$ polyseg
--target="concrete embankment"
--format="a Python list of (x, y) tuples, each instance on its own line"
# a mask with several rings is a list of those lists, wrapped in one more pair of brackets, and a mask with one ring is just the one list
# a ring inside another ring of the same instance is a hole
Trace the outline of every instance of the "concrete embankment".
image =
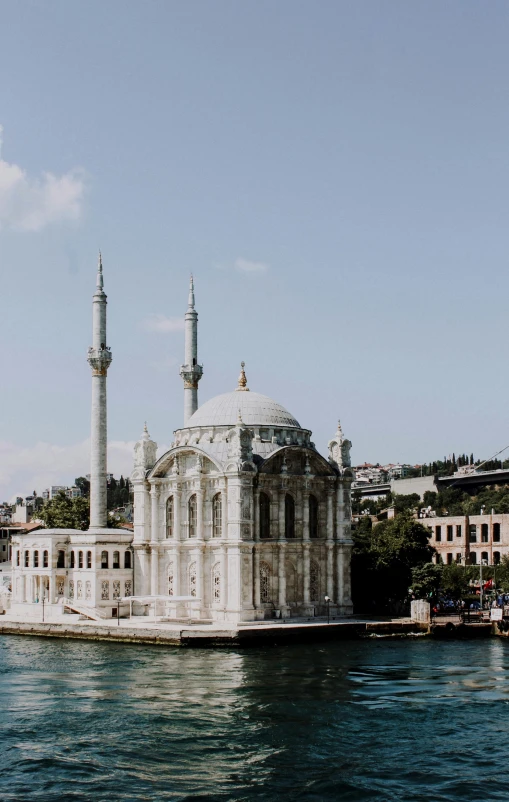
[(427, 626), (407, 619), (385, 621), (363, 620), (321, 622), (304, 624), (288, 622), (248, 625), (233, 629), (223, 629), (198, 625), (190, 626), (130, 626), (122, 620), (121, 626), (86, 623), (37, 623), (8, 620), (0, 620), (0, 634), (112, 641), (170, 646), (205, 647), (247, 647), (259, 645), (277, 645), (289, 642), (303, 642), (372, 637), (383, 637), (425, 634), (428, 630)]

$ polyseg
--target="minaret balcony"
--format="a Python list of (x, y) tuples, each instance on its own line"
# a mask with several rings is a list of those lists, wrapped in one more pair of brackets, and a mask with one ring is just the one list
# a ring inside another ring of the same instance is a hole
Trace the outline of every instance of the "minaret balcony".
[(199, 380), (200, 380), (203, 374), (203, 367), (199, 365), (183, 365), (180, 369), (180, 375), (184, 382), (185, 389), (197, 389)]
[(98, 349), (91, 347), (88, 350), (87, 360), (92, 368), (93, 375), (98, 375), (103, 376), (107, 375), (107, 371), (111, 363), (112, 359), (111, 348), (104, 346)]

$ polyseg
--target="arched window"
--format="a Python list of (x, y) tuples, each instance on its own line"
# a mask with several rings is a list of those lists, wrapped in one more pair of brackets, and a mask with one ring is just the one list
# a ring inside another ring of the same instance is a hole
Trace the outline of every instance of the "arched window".
[(477, 556), (475, 552), (471, 552), (470, 555), (470, 564), (472, 565), (476, 565), (477, 563)]
[(27, 551), (25, 551), (24, 556), (24, 563), (25, 567), (29, 567), (29, 552)]
[(71, 568), (75, 568), (75, 552), (73, 551), (71, 551), (71, 556), (70, 554), (71, 559), (70, 562), (70, 566)]
[(493, 542), (500, 542), (500, 523), (494, 523), (493, 526)]
[(318, 538), (318, 499), (313, 495), (309, 495), (309, 534), (310, 538)]
[(260, 538), (265, 539), (270, 538), (270, 500), (266, 493), (260, 492), (259, 505)]
[(18, 549), (16, 552), (16, 565), (19, 566), (20, 566), (20, 552)]
[(47, 568), (49, 563), (49, 554), (47, 550), (44, 550), (43, 553), (43, 567)]
[(483, 523), (481, 526), (481, 542), (486, 543), (488, 542), (489, 538), (489, 534), (488, 525), (487, 523)]
[(101, 569), (107, 569), (108, 567), (108, 552), (104, 550), (101, 554)]
[(124, 568), (129, 569), (131, 569), (131, 553), (130, 551), (126, 551), (124, 555)]
[(221, 493), (217, 493), (213, 498), (212, 502), (213, 512), (213, 537), (221, 537), (222, 533), (222, 498)]
[(166, 520), (167, 534), (167, 538), (172, 538), (174, 535), (174, 497), (173, 495), (168, 498), (166, 505)]
[(196, 495), (192, 495), (188, 502), (188, 517), (189, 533), (189, 537), (192, 538), (196, 537), (197, 517), (197, 500)]
[(87, 551), (87, 563), (86, 565), (87, 569), (91, 569), (92, 567), (92, 553), (91, 551)]
[(196, 597), (197, 587), (197, 579), (196, 562), (192, 562), (189, 567), (189, 595), (195, 597)]
[(33, 554), (33, 565), (34, 567), (38, 567), (39, 565), (39, 553), (36, 549)]
[(494, 551), (493, 554), (493, 561), (494, 565), (499, 565), (500, 563), (500, 558), (501, 556), (499, 551)]
[(293, 539), (295, 536), (295, 504), (294, 500), (292, 496), (286, 493), (285, 498), (285, 539)]
[(58, 550), (57, 563), (57, 568), (65, 568), (65, 551), (63, 550)]
[(313, 560), (310, 563), (310, 600), (313, 602), (318, 602), (320, 598), (320, 572), (318, 563)]
[(78, 553), (78, 566), (79, 568), (83, 568), (83, 551), (80, 550)]
[(221, 600), (221, 578), (220, 563), (218, 562), (213, 566), (212, 573), (212, 592), (213, 602), (218, 604)]
[(168, 565), (168, 595), (173, 597), (174, 593), (174, 565), (171, 561)]
[(266, 562), (262, 561), (260, 564), (259, 572), (260, 574), (260, 603), (270, 603), (271, 599), (271, 584), (270, 579), (271, 575), (271, 571), (270, 567)]
[(489, 561), (489, 557), (488, 552), (484, 551), (481, 554), (481, 559), (484, 563), (488, 563)]
[(114, 550), (113, 555), (113, 563), (112, 565), (113, 569), (119, 569), (120, 567), (120, 559), (119, 552)]

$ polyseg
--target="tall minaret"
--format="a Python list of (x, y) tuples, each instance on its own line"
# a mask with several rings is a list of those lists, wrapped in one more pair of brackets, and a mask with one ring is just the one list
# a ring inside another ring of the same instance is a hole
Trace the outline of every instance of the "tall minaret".
[(180, 375), (184, 382), (184, 427), (189, 419), (198, 408), (198, 383), (202, 376), (203, 372), (203, 367), (198, 364), (198, 350), (197, 346), (198, 328), (198, 314), (195, 309), (194, 288), (193, 277), (191, 274), (189, 293), (188, 308), (185, 317), (185, 364), (181, 366)]
[(88, 351), (88, 361), (92, 369), (92, 404), (91, 427), (91, 468), (90, 491), (90, 528), (104, 528), (107, 524), (107, 399), (106, 393), (107, 371), (112, 360), (111, 352), (106, 343), (106, 315), (107, 297), (103, 288), (103, 271), (101, 253), (99, 257), (96, 288), (93, 298), (93, 344)]

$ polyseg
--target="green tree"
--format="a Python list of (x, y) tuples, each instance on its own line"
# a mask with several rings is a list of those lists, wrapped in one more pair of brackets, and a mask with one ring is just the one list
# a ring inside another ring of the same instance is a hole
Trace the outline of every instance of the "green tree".
[(88, 529), (89, 525), (89, 499), (81, 497), (73, 499), (67, 497), (62, 490), (57, 496), (47, 502), (39, 512), (37, 517), (49, 528), (66, 528), (82, 530)]
[(85, 477), (82, 476), (75, 479), (75, 486), (80, 489), (83, 497), (89, 497), (90, 493), (90, 484), (89, 480)]
[(385, 611), (396, 613), (403, 613), (412, 581), (412, 569), (430, 562), (435, 550), (428, 543), (429, 531), (407, 511), (393, 519), (384, 521), (370, 529), (371, 520), (364, 522), (353, 531), (354, 545), (352, 559), (352, 587), (356, 609), (368, 612), (379, 613)]
[(451, 563), (453, 564), (441, 566), (441, 571), (442, 575), (441, 582), (441, 589), (444, 595), (453, 599), (459, 600), (469, 594), (469, 586), (470, 572), (463, 566), (456, 563)]
[(393, 505), (397, 513), (412, 512), (420, 506), (420, 495), (416, 492), (411, 494), (394, 494), (393, 499)]
[(411, 569), (412, 580), (411, 580), (413, 595), (419, 599), (424, 599), (432, 596), (436, 596), (440, 588), (442, 577), (442, 566), (434, 564), (430, 562), (420, 566), (417, 566)]

